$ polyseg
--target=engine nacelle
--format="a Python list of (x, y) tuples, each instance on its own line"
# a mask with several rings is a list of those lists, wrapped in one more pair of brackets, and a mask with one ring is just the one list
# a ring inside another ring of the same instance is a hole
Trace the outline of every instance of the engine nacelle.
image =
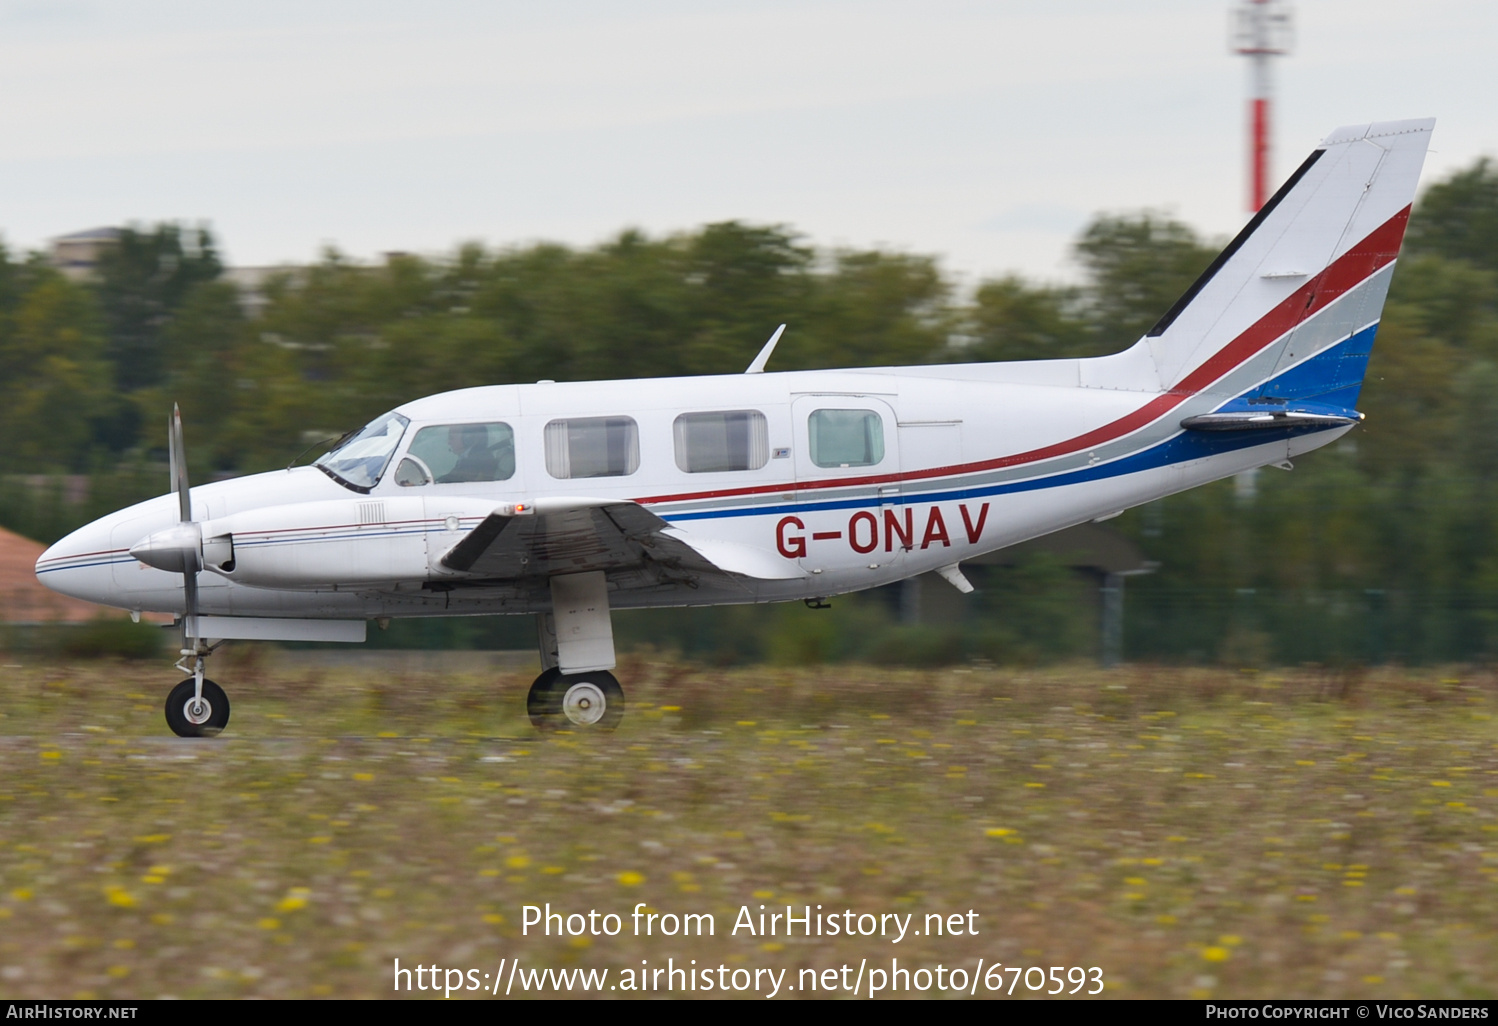
[(336, 500), (263, 507), (201, 523), (203, 567), (233, 581), (255, 587), (302, 590), (343, 589), (426, 579), (429, 575), (428, 532), (443, 532), (443, 520), (428, 520), (422, 497)]

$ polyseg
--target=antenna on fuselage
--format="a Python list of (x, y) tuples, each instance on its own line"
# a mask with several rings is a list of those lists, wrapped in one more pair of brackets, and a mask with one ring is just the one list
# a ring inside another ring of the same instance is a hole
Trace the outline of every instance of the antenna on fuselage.
[(288, 464), (286, 468), (289, 472), (307, 452), (318, 446), (332, 444), (333, 449), (351, 437), (360, 429), (355, 428), (347, 431), (341, 435), (315, 440), (298, 453)]
[(786, 329), (787, 325), (783, 323), (776, 330), (748, 367), (744, 373), (749, 374), (755, 374), (762, 373), (779, 340)]

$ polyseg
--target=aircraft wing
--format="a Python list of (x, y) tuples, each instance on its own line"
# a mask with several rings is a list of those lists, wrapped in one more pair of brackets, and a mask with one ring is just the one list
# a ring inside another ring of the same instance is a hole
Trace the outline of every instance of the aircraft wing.
[(618, 588), (644, 588), (676, 583), (694, 586), (698, 578), (711, 577), (717, 582), (747, 586), (749, 579), (780, 579), (800, 576), (799, 567), (781, 565), (771, 554), (730, 543), (700, 539), (694, 547), (687, 534), (634, 502), (590, 499), (546, 499), (533, 508), (505, 506), (492, 513), (438, 561), (444, 568), (480, 578), (510, 580), (605, 570)]

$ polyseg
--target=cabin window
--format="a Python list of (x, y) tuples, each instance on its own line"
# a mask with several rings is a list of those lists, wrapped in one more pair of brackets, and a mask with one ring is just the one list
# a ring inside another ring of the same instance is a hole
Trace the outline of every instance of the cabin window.
[(686, 473), (721, 472), (759, 470), (769, 461), (767, 420), (761, 412), (749, 410), (682, 414), (674, 422), (675, 459), (679, 468)]
[(410, 420), (397, 413), (391, 412), (377, 419), (350, 437), (313, 463), (322, 471), (353, 490), (367, 493), (379, 481)]
[(417, 432), (396, 472), (396, 483), (403, 486), (423, 485), (431, 481), (441, 484), (504, 481), (515, 474), (514, 434), (510, 424), (495, 422), (426, 426)]
[(826, 409), (813, 411), (809, 418), (809, 445), (812, 462), (818, 467), (831, 468), (869, 466), (877, 465), (884, 459), (884, 443), (881, 418), (878, 413), (869, 410), (849, 409)]
[(640, 462), (638, 426), (631, 417), (600, 417), (551, 421), (544, 429), (545, 462), (548, 473), (554, 478), (565, 479), (625, 476), (636, 472)]

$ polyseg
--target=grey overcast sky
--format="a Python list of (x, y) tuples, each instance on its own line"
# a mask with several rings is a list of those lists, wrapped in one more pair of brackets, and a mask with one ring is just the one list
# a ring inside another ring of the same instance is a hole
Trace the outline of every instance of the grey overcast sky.
[[(885, 247), (936, 255), (967, 280), (1013, 271), (1046, 280), (1073, 276), (1067, 246), (1094, 212), (1163, 209), (1212, 234), (1230, 234), (1244, 222), (1246, 62), (1227, 53), (1228, 0), (548, 0), (544, 3), (503, 0), (0, 0), (0, 231), (13, 250), (41, 246), (50, 236), (101, 225), (166, 220), (208, 221), (233, 264), (309, 262), (328, 244), (363, 260), (394, 249), (441, 254), (466, 239), (504, 246), (544, 239), (592, 245), (631, 225), (658, 234), (728, 219), (791, 225), (818, 247)], [(1336, 125), (1425, 115), (1439, 118), (1427, 183), (1498, 149), (1497, 3), (1473, 0), (1299, 0), (1296, 54), (1277, 62), (1276, 181)]]

